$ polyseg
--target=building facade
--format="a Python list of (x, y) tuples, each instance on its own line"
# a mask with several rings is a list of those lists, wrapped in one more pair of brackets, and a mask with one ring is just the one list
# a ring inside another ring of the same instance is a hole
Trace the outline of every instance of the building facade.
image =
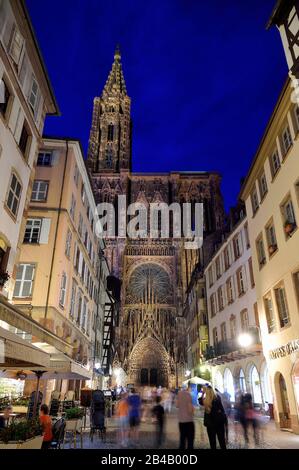
[(299, 410), (299, 289), (299, 236), (298, 232), (299, 214), (299, 178), (298, 155), (299, 109), (297, 104), (292, 102), (292, 92), (291, 81), (288, 79), (282, 91), (242, 189), (241, 196), (246, 205), (257, 297), (264, 354), (266, 358), (270, 374), (272, 391), (275, 398), (274, 405), (276, 423), (281, 427), (291, 429), (295, 432), (299, 432), (298, 414)]
[[(239, 219), (213, 256), (205, 271), (207, 295), (209, 331), (210, 340), (206, 355), (207, 362), (211, 367), (212, 383), (221, 393), (228, 392), (233, 403), (237, 391), (248, 392), (252, 394), (254, 403), (261, 406), (265, 405), (265, 402), (272, 403), (272, 397), (269, 385), (268, 371), (266, 362), (262, 352), (259, 330), (259, 323), (255, 282), (253, 272), (251, 248), (248, 231), (248, 223), (244, 209), (238, 209)], [(249, 339), (247, 345), (242, 344), (242, 338)]]
[[(175, 386), (182, 381), (186, 364), (186, 326), (182, 311), (188, 282), (195, 265), (201, 262), (199, 250), (185, 250), (181, 239), (172, 237), (171, 230), (167, 238), (143, 236), (135, 239), (126, 237), (126, 233), (107, 240), (107, 256), (111, 272), (122, 281), (122, 288), (119, 325), (117, 329), (116, 348), (114, 367), (123, 370), (125, 383)], [(94, 106), (88, 153), (88, 166), (91, 176), (96, 202), (111, 202), (117, 209), (120, 196), (125, 196), (127, 203), (142, 203), (148, 209), (151, 203), (162, 204), (170, 204), (176, 202), (181, 205), (185, 202), (202, 202), (204, 206), (204, 228), (205, 236), (217, 233), (222, 229), (224, 215), (223, 204), (220, 189), (220, 176), (215, 173), (200, 172), (196, 173), (145, 174), (132, 172), (131, 157), (131, 131), (130, 100), (127, 94), (119, 49), (115, 53), (112, 68), (101, 96), (94, 99)]]
[[(1, 176), (0, 195), (0, 283), (3, 287), (1, 294), (11, 298), (14, 282), (14, 265), (17, 259), (19, 250), (19, 240), (24, 229), (24, 222), (23, 215), (28, 203), (28, 189), (32, 184), (37, 153), (43, 131), (45, 116), (48, 114), (57, 115), (58, 109), (45, 67), (39, 50), (24, 2), (11, 0), (13, 1), (0, 1), (0, 172)], [(6, 272), (11, 277), (5, 284)]]
[[(49, 388), (65, 392), (69, 390), (79, 390), (82, 384), (79, 379), (89, 380), (97, 376), (93, 373), (96, 364), (102, 364), (103, 346), (104, 314), (106, 306), (111, 304), (106, 287), (106, 279), (109, 273), (107, 263), (104, 257), (104, 242), (96, 234), (96, 211), (94, 199), (79, 141), (68, 139), (54, 139), (44, 139), (39, 151), (29, 207), (26, 216), (25, 232), (16, 271), (16, 280), (13, 295), (13, 302), (21, 310), (62, 340), (64, 344), (63, 353), (83, 366), (77, 380), (50, 381)], [(97, 386), (102, 382), (96, 381)]]

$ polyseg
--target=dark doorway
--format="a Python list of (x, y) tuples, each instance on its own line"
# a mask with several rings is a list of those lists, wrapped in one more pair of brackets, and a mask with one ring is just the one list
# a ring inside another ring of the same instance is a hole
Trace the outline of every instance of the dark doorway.
[(148, 385), (148, 369), (144, 368), (142, 369), (141, 370), (141, 385)]
[(158, 373), (157, 375), (157, 370), (158, 369), (154, 368), (150, 370), (150, 385), (155, 386), (157, 386), (157, 379)]

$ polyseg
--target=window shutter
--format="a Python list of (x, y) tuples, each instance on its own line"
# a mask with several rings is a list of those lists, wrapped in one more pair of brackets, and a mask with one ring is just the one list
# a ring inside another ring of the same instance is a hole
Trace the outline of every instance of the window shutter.
[(24, 82), (28, 68), (28, 59), (26, 53), (25, 53), (23, 57), (22, 65), (21, 66), (19, 77), (20, 82), (23, 87), (24, 83)]
[(50, 228), (51, 224), (51, 219), (49, 218), (44, 218), (42, 221), (42, 225), (40, 234), (40, 238), (39, 243), (42, 244), (48, 244)]
[(12, 36), (14, 30), (13, 23), (8, 20), (6, 23), (5, 29), (4, 31), (3, 40), (6, 50), (8, 50)]
[(6, 11), (4, 7), (4, 1), (0, 2), (0, 36), (2, 36), (3, 32), (3, 28), (5, 23), (6, 17)]
[(79, 266), (78, 271), (81, 277), (82, 273), (83, 261), (83, 256), (81, 252), (80, 251), (79, 262)]

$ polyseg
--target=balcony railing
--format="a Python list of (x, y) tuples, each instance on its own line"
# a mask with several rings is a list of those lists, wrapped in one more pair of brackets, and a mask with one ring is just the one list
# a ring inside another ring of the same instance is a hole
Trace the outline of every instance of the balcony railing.
[(207, 346), (205, 354), (206, 361), (212, 359), (229, 354), (234, 352), (248, 350), (248, 351), (255, 345), (260, 345), (261, 343), (260, 335), (258, 327), (252, 327), (242, 333), (247, 333), (251, 335), (253, 339), (251, 346), (247, 348), (242, 348), (239, 343), (237, 338), (232, 339), (219, 342), (213, 346)]

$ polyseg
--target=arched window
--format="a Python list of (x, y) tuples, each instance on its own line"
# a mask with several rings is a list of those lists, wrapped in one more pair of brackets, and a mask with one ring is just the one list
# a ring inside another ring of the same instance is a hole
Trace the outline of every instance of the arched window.
[(230, 400), (234, 402), (235, 400), (235, 393), (233, 376), (230, 370), (231, 369), (226, 368), (224, 372), (224, 391), (228, 393), (230, 396)]
[(108, 127), (108, 134), (107, 138), (109, 142), (112, 142), (114, 137), (114, 126), (113, 124), (109, 124)]
[(220, 393), (222, 393), (224, 392), (224, 388), (223, 379), (221, 372), (218, 370), (215, 375), (214, 383), (214, 387), (218, 389)]
[(259, 374), (256, 367), (252, 365), (250, 376), (251, 385), (253, 402), (257, 404), (261, 404), (262, 402), (261, 387)]
[(113, 151), (111, 147), (107, 147), (105, 157), (105, 164), (106, 168), (112, 168), (113, 156)]
[(239, 376), (239, 383), (240, 389), (242, 392), (246, 392), (246, 386), (245, 375), (243, 369), (240, 369)]
[(271, 389), (270, 385), (270, 381), (268, 368), (266, 363), (265, 362), (261, 370), (261, 383), (264, 401), (265, 401), (269, 403), (273, 403), (273, 398)]

